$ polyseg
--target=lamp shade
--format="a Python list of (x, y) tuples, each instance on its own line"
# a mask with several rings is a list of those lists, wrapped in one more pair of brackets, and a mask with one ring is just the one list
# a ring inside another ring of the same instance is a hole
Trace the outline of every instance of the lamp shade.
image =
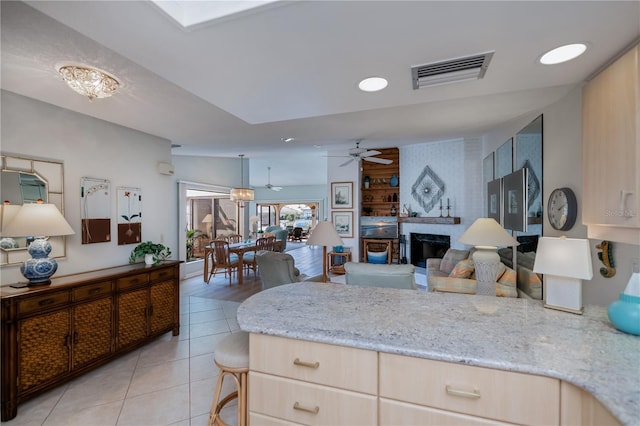
[(512, 246), (516, 246), (520, 243), (504, 230), (501, 225), (492, 218), (479, 218), (459, 237), (458, 242), (469, 245), (485, 247)]
[(203, 218), (202, 223), (211, 223), (212, 221), (212, 214), (209, 213)]
[(1, 208), (2, 210), (0, 218), (0, 236), (10, 237), (17, 235), (10, 235), (5, 232), (5, 227), (13, 220), (20, 209), (22, 205), (2, 204)]
[(337, 232), (332, 222), (324, 221), (320, 221), (315, 227), (307, 240), (306, 244), (309, 245), (328, 246), (332, 246), (343, 245), (343, 241)]
[(249, 188), (233, 188), (230, 192), (230, 197), (231, 201), (250, 201), (254, 200), (254, 190)]
[(563, 237), (558, 238), (552, 237), (541, 237), (538, 241), (533, 272), (551, 275), (581, 279), (591, 279), (593, 275), (591, 256), (588, 240), (584, 239), (574, 239)]
[(54, 204), (35, 203), (22, 205), (12, 220), (5, 224), (3, 223), (2, 235), (9, 235), (14, 237), (37, 236), (58, 236), (75, 234), (74, 231)]

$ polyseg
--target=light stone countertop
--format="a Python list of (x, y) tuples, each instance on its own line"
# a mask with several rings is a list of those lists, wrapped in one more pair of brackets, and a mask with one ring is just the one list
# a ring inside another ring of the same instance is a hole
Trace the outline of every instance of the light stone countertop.
[(587, 390), (602, 403), (624, 424), (640, 425), (640, 337), (626, 334), (615, 329), (608, 320), (605, 307), (586, 307), (584, 316), (543, 308), (541, 302), (530, 300), (353, 286), (305, 282), (280, 286), (255, 294), (240, 305), (237, 316), (240, 329), (250, 332), (366, 349), (377, 351), (541, 375), (562, 379)]

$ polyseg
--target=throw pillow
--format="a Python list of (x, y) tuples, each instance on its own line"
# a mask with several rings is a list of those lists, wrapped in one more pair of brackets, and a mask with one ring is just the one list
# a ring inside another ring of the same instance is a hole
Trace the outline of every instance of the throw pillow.
[(496, 297), (517, 297), (516, 280), (516, 273), (513, 269), (506, 267), (505, 271), (499, 279), (496, 286)]
[(507, 268), (506, 265), (501, 262), (500, 261), (498, 268), (498, 270), (496, 276), (496, 281), (497, 281), (502, 277), (505, 272)]
[(468, 258), (469, 252), (468, 250), (448, 249), (443, 258), (440, 264), (440, 271), (441, 271), (449, 275), (453, 269), (458, 262), (467, 258)]
[(449, 275), (449, 277), (456, 278), (466, 278), (464, 279), (470, 278), (475, 269), (473, 259), (465, 259), (457, 263)]

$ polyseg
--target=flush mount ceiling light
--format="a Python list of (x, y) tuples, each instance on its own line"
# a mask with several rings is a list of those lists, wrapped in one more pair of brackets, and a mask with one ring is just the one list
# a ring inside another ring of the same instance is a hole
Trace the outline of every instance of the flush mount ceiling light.
[(282, 141), (286, 143), (290, 143), (295, 141), (295, 138), (291, 137), (286, 137), (281, 138)]
[(367, 92), (374, 92), (379, 91), (387, 87), (388, 81), (381, 77), (370, 77), (366, 78), (359, 82), (358, 86), (360, 90)]
[(584, 43), (577, 43), (575, 44), (570, 44), (558, 47), (548, 52), (541, 56), (539, 60), (541, 64), (550, 65), (557, 64), (565, 62), (573, 59), (581, 55), (586, 51), (587, 47)]
[(113, 76), (99, 69), (82, 65), (63, 65), (58, 68), (58, 71), (61, 75), (63, 79), (71, 89), (82, 95), (86, 96), (91, 100), (98, 98), (103, 98), (110, 97), (120, 86), (120, 82)]

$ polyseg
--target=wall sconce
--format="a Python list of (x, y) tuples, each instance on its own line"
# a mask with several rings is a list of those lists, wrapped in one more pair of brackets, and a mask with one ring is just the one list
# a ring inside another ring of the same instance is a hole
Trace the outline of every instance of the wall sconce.
[(538, 243), (533, 272), (544, 274), (544, 307), (579, 314), (583, 313), (582, 296), (582, 279), (590, 280), (593, 276), (591, 257), (588, 240), (580, 239), (541, 237)]
[(40, 199), (38, 203), (26, 204), (22, 205), (11, 221), (3, 225), (2, 234), (18, 237), (36, 237), (30, 245), (28, 251), (32, 258), (25, 261), (21, 268), (21, 272), (29, 281), (28, 286), (51, 284), (50, 277), (57, 271), (57, 260), (47, 257), (51, 251), (51, 246), (46, 237), (53, 236), (73, 235), (74, 231), (54, 204), (45, 204)]

